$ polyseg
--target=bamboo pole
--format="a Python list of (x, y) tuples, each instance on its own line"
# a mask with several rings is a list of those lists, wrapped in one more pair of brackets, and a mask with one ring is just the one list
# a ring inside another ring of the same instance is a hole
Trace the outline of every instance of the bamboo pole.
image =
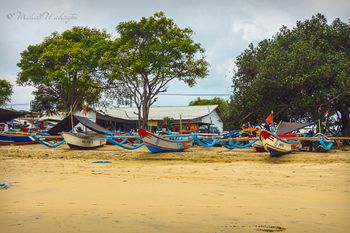
[(74, 125), (73, 120), (73, 114), (72, 110), (73, 106), (71, 104), (70, 107), (70, 114), (71, 118), (70, 116), (71, 120), (71, 124), (72, 132), (73, 134), (73, 130), (74, 126), (72, 125)]
[(182, 115), (180, 113), (180, 134), (182, 131)]

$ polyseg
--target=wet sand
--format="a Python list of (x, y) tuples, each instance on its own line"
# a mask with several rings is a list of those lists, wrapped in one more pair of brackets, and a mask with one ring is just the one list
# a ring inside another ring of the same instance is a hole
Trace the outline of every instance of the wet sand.
[[(28, 233), (49, 232), (211, 232), (348, 232), (350, 227), (350, 147), (329, 153), (296, 153), (279, 158), (270, 158), (267, 153), (256, 153), (253, 149), (235, 150), (229, 151), (224, 148), (214, 148), (208, 149), (195, 147), (181, 153), (151, 154), (144, 147), (134, 151), (126, 151), (113, 146), (106, 146), (96, 151), (81, 151), (69, 150), (66, 146), (56, 149), (47, 149), (40, 145), (0, 147), (0, 181), (14, 182), (11, 187), (0, 191), (0, 220), (1, 232), (24, 232)], [(112, 164), (93, 164), (97, 160), (109, 160)]]

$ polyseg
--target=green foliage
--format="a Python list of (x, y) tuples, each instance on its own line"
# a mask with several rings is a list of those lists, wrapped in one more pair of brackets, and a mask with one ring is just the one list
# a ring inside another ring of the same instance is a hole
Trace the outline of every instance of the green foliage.
[(201, 99), (199, 96), (197, 99), (190, 101), (189, 106), (204, 105), (218, 105), (219, 107), (219, 111), (223, 122), (224, 128), (224, 130), (227, 130), (231, 128), (231, 126), (229, 120), (231, 113), (231, 107), (228, 101), (224, 100), (223, 98), (217, 97), (216, 97), (212, 99)]
[(43, 86), (39, 86), (38, 85), (37, 90), (33, 91), (34, 96), (34, 100), (31, 101), (31, 111), (35, 112), (39, 112), (45, 114), (50, 115), (58, 113), (59, 110), (62, 110), (66, 108), (63, 103), (58, 96), (54, 95), (51, 95), (51, 93), (48, 88), (46, 88)]
[(86, 27), (73, 27), (72, 29), (67, 30), (60, 34), (55, 32), (41, 43), (36, 45), (30, 45), (26, 50), (21, 53), (21, 59), (18, 65), (21, 71), (18, 75), (17, 83), (21, 85), (29, 85), (39, 88), (35, 92), (34, 109), (40, 112), (47, 111), (65, 111), (68, 106), (73, 106), (73, 110), (79, 109), (84, 102), (89, 105), (97, 103), (101, 96), (103, 89), (103, 74), (99, 68), (99, 60), (108, 47), (109, 43), (109, 36), (106, 32)]
[(10, 98), (13, 93), (13, 91), (11, 83), (6, 80), (4, 80), (0, 79), (0, 106), (2, 106), (6, 104), (6, 103), (10, 101)]
[(163, 120), (162, 125), (164, 125), (167, 129), (172, 130), (173, 128), (173, 126), (174, 118), (170, 117), (164, 117)]
[(337, 19), (329, 25), (323, 15), (319, 14), (303, 22), (298, 21), (295, 28), (289, 29), (285, 26), (271, 39), (262, 41), (255, 47), (251, 44), (236, 60), (237, 69), (233, 79), (234, 94), (231, 100), (233, 108), (231, 120), (237, 126), (244, 122), (261, 123), (272, 109), (275, 113), (275, 120), (316, 120), (327, 110), (333, 115), (336, 111), (341, 113), (343, 129), (347, 128), (346, 123), (349, 119), (350, 93), (350, 25)]
[(174, 23), (172, 19), (167, 18), (161, 11), (148, 18), (142, 18), (138, 21), (121, 22), (116, 28), (120, 36), (112, 44), (101, 63), (108, 74), (111, 80), (117, 81), (120, 85), (124, 85), (139, 111), (139, 118), (142, 122), (142, 126), (146, 127), (150, 107), (156, 100), (158, 94), (167, 90), (167, 86), (169, 82), (175, 79), (185, 82), (191, 87), (195, 85), (197, 78), (204, 78), (207, 74), (207, 70), (208, 64), (204, 58), (204, 50), (199, 43), (195, 43), (192, 39), (193, 31), (188, 28), (181, 29)]

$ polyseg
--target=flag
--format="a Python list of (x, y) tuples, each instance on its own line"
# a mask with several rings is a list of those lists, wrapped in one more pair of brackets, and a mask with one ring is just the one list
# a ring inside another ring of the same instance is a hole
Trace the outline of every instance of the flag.
[(83, 107), (83, 114), (85, 118), (87, 115), (87, 107), (85, 104)]
[(164, 122), (161, 124), (161, 127), (163, 127), (167, 126), (167, 122), (166, 121), (162, 121)]
[(327, 118), (329, 113), (327, 110), (324, 115), (325, 118)]
[(191, 125), (190, 124), (190, 119), (188, 119), (186, 127), (187, 130), (189, 130)]
[(267, 118), (265, 120), (266, 123), (273, 123), (273, 111), (271, 111), (271, 112)]

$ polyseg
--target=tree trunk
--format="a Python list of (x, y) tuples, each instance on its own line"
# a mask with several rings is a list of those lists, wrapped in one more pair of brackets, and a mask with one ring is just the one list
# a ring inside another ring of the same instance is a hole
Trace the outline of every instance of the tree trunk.
[(349, 113), (346, 111), (340, 111), (341, 117), (342, 134), (345, 136), (350, 136), (350, 120)]
[(147, 129), (148, 123), (147, 125), (148, 119), (148, 114), (147, 116), (144, 112), (143, 114), (142, 123), (142, 128)]
[(143, 104), (142, 109), (143, 107), (142, 118), (142, 128), (147, 129), (148, 124), (149, 108), (147, 101), (146, 100)]
[(138, 107), (138, 122), (137, 127), (140, 128), (141, 128), (142, 117), (141, 116), (141, 109), (142, 108)]

